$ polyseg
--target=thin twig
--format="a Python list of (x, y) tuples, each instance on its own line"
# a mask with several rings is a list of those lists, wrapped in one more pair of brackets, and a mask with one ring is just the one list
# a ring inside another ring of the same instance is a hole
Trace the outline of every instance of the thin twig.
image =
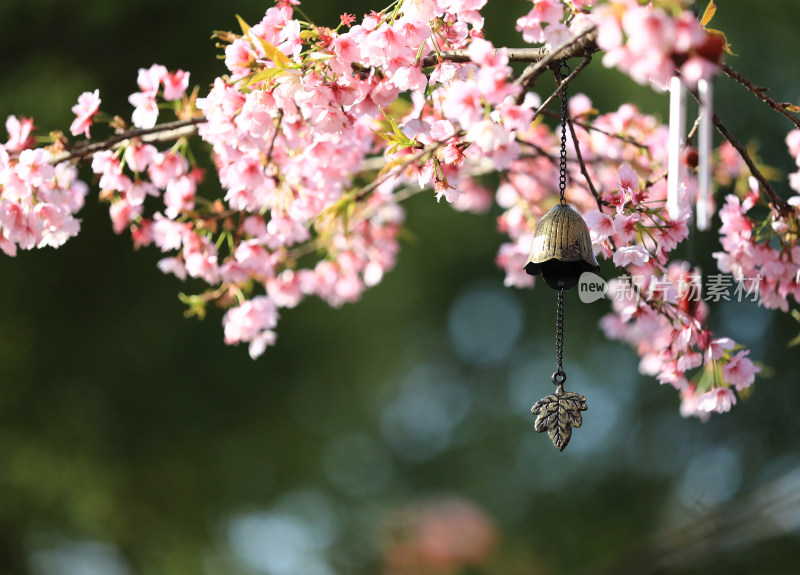
[(580, 149), (580, 146), (571, 117), (567, 117), (567, 122), (575, 150), (577, 159), (582, 173), (587, 183), (588, 187), (594, 198), (597, 204), (599, 211), (602, 211), (602, 200), (590, 177)]
[(588, 64), (591, 60), (591, 55), (587, 55), (564, 80), (560, 83), (556, 89), (539, 107), (534, 114), (532, 120), (535, 120), (553, 100), (561, 94), (561, 93), (567, 86)]
[[(747, 150), (732, 134), (721, 120), (716, 113), (713, 116), (713, 122), (719, 132), (737, 151), (750, 170), (751, 174), (759, 181), (760, 187), (772, 202), (775, 208), (782, 214), (787, 214), (793, 211), (790, 205), (777, 194), (772, 186), (759, 169)], [(699, 97), (695, 90), (690, 90), (689, 92), (699, 104), (700, 102)]]
[(726, 139), (738, 152), (750, 170), (751, 174), (759, 181), (763, 190), (772, 202), (775, 208), (782, 213), (786, 213), (792, 210), (791, 206), (777, 194), (766, 178), (761, 172), (744, 146), (735, 138), (716, 114), (714, 114), (713, 121), (718, 130)]
[(170, 141), (196, 134), (198, 125), (206, 122), (206, 117), (197, 117), (186, 120), (181, 120), (162, 124), (149, 128), (129, 130), (103, 141), (87, 143), (73, 149), (53, 155), (50, 160), (51, 165), (75, 159), (83, 159), (99, 151), (112, 149), (131, 139), (138, 138), (146, 142), (155, 142)]
[(691, 129), (687, 135), (685, 141), (683, 148), (686, 149), (689, 145), (698, 129), (702, 118), (702, 113), (699, 113)]
[(755, 85), (749, 80), (738, 72), (726, 64), (722, 64), (721, 68), (725, 74), (739, 83), (761, 100), (793, 122), (796, 127), (800, 129), (800, 119), (787, 110), (789, 104), (781, 103), (769, 97), (766, 93), (767, 89)]
[(445, 143), (443, 142), (436, 142), (436, 143), (421, 150), (412, 156), (388, 170), (388, 171), (365, 186), (355, 191), (353, 195), (356, 201), (361, 200), (393, 176), (398, 172), (403, 170), (426, 155), (432, 153)]
[(646, 189), (651, 187), (657, 183), (664, 179), (668, 176), (668, 171), (666, 170), (661, 173), (661, 174), (650, 180), (645, 181), (645, 185), (644, 186)]
[[(588, 123), (573, 118), (573, 124), (587, 131), (593, 131), (604, 135), (610, 138), (614, 138), (623, 142), (637, 147), (643, 150), (649, 150), (648, 146), (630, 137), (612, 133)], [(560, 114), (549, 110), (542, 110), (541, 115), (560, 119)]]
[[(518, 143), (531, 148), (537, 153), (535, 154), (520, 154), (518, 159), (532, 159), (542, 157), (548, 160), (554, 165), (558, 166), (560, 159), (559, 157), (549, 153), (545, 149), (538, 145), (523, 139), (518, 136), (515, 138)], [(599, 159), (589, 160), (588, 159), (587, 164), (598, 163), (605, 163), (605, 160)], [(574, 164), (579, 161), (576, 159), (568, 158), (566, 162)]]
[(275, 130), (271, 138), (266, 159), (266, 164), (269, 165), (270, 164), (275, 143), (279, 132), (281, 128), (282, 121), (284, 114), (283, 109), (280, 109), (275, 126)]

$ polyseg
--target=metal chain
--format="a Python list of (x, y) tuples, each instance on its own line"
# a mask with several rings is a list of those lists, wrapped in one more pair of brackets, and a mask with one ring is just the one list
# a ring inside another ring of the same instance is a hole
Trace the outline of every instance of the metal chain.
[(566, 147), (567, 133), (567, 120), (568, 116), (567, 105), (567, 85), (563, 83), (569, 75), (571, 71), (568, 65), (564, 61), (559, 66), (560, 85), (563, 85), (560, 93), (561, 107), (561, 143), (559, 173), (559, 181), (560, 203), (566, 205), (565, 195), (567, 172), (567, 151)]
[(552, 376), (552, 380), (555, 385), (561, 385), (565, 382), (566, 378), (562, 363), (563, 359), (564, 327), (564, 291), (562, 287), (558, 292), (557, 301), (556, 342), (557, 364), (557, 371)]

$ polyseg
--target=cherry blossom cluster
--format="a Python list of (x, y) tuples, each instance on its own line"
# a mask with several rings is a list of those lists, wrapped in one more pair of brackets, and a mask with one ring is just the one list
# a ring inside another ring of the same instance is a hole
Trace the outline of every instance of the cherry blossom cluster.
[[(103, 197), (111, 202), (111, 217), (116, 232), (129, 228), (137, 245), (153, 244), (167, 254), (158, 267), (181, 278), (199, 278), (211, 286), (204, 294), (185, 299), (196, 313), (210, 300), (229, 308), (223, 319), (226, 343), (248, 342), (254, 358), (274, 342), (278, 308), (296, 306), (306, 295), (316, 295), (334, 306), (355, 300), (395, 265), (398, 232), (404, 216), (392, 193), (396, 188), (434, 186), (438, 194), (462, 209), (486, 209), (491, 194), (459, 171), (468, 158), (473, 164), (486, 157), (506, 165), (516, 153), (513, 131), (531, 122), (530, 105), (514, 103), (519, 87), (507, 81), (512, 75), (505, 56), (479, 37), (482, 20), (477, 11), (484, 2), (410, 3), (367, 15), (360, 25), (345, 17), (339, 31), (315, 27), (294, 19), (292, 5), (283, 2), (267, 11), (263, 20), (251, 27), (242, 22), (242, 35), (229, 35), (225, 61), (230, 75), (218, 78), (208, 95), (195, 103), (205, 119), (198, 132), (213, 148), (213, 159), (225, 194), (222, 201), (208, 202), (196, 196), (201, 171), (191, 166), (182, 145), (162, 151), (140, 139), (93, 155), (92, 168), (99, 176)], [(159, 97), (171, 102), (184, 96), (189, 74), (155, 65), (139, 71), (139, 91), (131, 96), (134, 127), (147, 128), (154, 124)], [(440, 93), (417, 99), (410, 113), (394, 118), (390, 109), (401, 90), (421, 90), (429, 83), (419, 61), (433, 50), (449, 50), (469, 45), (472, 63), (439, 67), (430, 75)], [(380, 149), (381, 138), (391, 144), (384, 152), (390, 168), (377, 176), (377, 185), (359, 187), (359, 182), (376, 175), (361, 166)], [(76, 129), (87, 127), (96, 112), (97, 93), (83, 95), (76, 110)], [(152, 195), (164, 203), (149, 214), (145, 200)], [(486, 106), (499, 109), (493, 119), (486, 115)], [(256, 285), (262, 285), (264, 295), (252, 295)]]
[(88, 187), (84, 182), (78, 179), (78, 170), (74, 165), (64, 162), (52, 165), (50, 151), (42, 148), (34, 148), (33, 123), (32, 119), (10, 116), (5, 123), (9, 141), (0, 145), (0, 249), (9, 256), (15, 256), (18, 249), (29, 250), (35, 247), (59, 247), (80, 231), (80, 220), (73, 217), (83, 206)]
[[(157, 99), (160, 94), (164, 101), (171, 102), (182, 100), (188, 87), (190, 77), (189, 73), (182, 70), (170, 72), (164, 66), (155, 64), (148, 69), (139, 69), (137, 81), (139, 91), (130, 95), (129, 101), (135, 108), (131, 118), (133, 125), (139, 128), (152, 128), (157, 123), (159, 112)], [(97, 91), (94, 96), (97, 98)]]
[(666, 88), (671, 77), (679, 73), (685, 85), (693, 89), (700, 79), (710, 79), (718, 69), (726, 44), (722, 37), (707, 32), (692, 12), (685, 9), (675, 16), (651, 3), (643, 5), (636, 0), (613, 0), (592, 10), (590, 18), (597, 27), (597, 44), (604, 51), (603, 64), (608, 67), (616, 67), (640, 84), (652, 84), (662, 89)]
[[(551, 49), (567, 42), (572, 38), (573, 33), (565, 23), (565, 5), (557, 0), (534, 0), (532, 8), (526, 15), (519, 18), (516, 23), (516, 29), (521, 32), (525, 41), (532, 44), (544, 44)], [(596, 0), (581, 0), (572, 3), (576, 11), (592, 6)], [(581, 13), (577, 13), (578, 23), (586, 17)]]
[[(469, 177), (470, 168), (488, 159), (494, 169), (507, 167), (519, 151), (513, 134), (530, 123), (532, 101), (515, 103), (520, 88), (511, 82), (507, 56), (479, 37), (483, 21), (477, 11), (485, 2), (420, 2), (398, 3), (385, 12), (368, 14), (359, 24), (344, 16), (337, 31), (311, 26), (292, 18), (292, 7), (285, 2), (268, 10), (262, 21), (250, 27), (243, 23), (242, 35), (231, 39), (225, 51), (229, 76), (217, 79), (209, 95), (196, 103), (208, 121), (200, 127), (200, 135), (213, 146), (214, 159), (225, 194), (224, 207), (238, 219), (232, 236), (234, 260), (242, 241), (263, 251), (260, 265), (233, 266), (234, 275), (220, 276), (222, 283), (233, 286), (255, 279), (266, 286), (262, 309), (296, 305), (305, 295), (317, 295), (334, 306), (357, 300), (365, 288), (377, 284), (394, 265), (398, 248), (396, 236), (404, 217), (393, 191), (434, 186), (438, 198), (444, 197), (459, 209), (486, 210), (491, 194)], [(253, 355), (275, 338), (253, 336), (258, 330), (231, 328), (232, 322), (266, 316), (248, 305), (247, 314), (231, 311), (225, 316), (226, 342), (250, 341)], [(428, 76), (423, 73), (421, 62), (429, 53), (468, 47), (471, 61), (460, 65), (442, 60)], [(377, 175), (363, 166), (382, 149), (388, 166)], [(412, 108), (404, 112), (396, 112), (400, 91), (411, 91)], [(172, 260), (163, 269), (183, 274), (182, 262)], [(309, 258), (321, 250), (321, 258)], [(372, 179), (376, 184), (359, 185)]]
[(789, 309), (789, 297), (800, 302), (800, 247), (798, 243), (798, 209), (790, 204), (785, 213), (771, 207), (766, 217), (762, 219), (753, 216), (751, 211), (759, 203), (759, 185), (755, 178), (749, 177), (749, 190), (743, 199), (734, 194), (726, 195), (724, 206), (719, 211), (721, 221), (720, 240), (722, 251), (714, 253), (719, 270), (736, 278), (747, 278), (749, 282), (758, 284), (759, 303), (765, 307), (780, 309), (786, 313)]
[(740, 393), (751, 386), (759, 369), (747, 356), (749, 352), (728, 338), (715, 336), (705, 325), (709, 309), (700, 294), (703, 286), (700, 271), (683, 261), (669, 261), (669, 255), (688, 235), (687, 221), (690, 215), (689, 202), (682, 202), (681, 216), (671, 221), (664, 208), (663, 201), (652, 201), (635, 171), (626, 164), (620, 170), (618, 188), (604, 196), (608, 205), (614, 207), (616, 213), (590, 212), (586, 217), (596, 251), (624, 270), (625, 276), (610, 282), (613, 311), (600, 321), (607, 338), (626, 341), (641, 356), (640, 371), (674, 387), (682, 393), (681, 414), (705, 417), (711, 412), (727, 412), (736, 401), (735, 389)]
[[(0, 246), (8, 255), (37, 246), (58, 246), (79, 231), (75, 217), (89, 188), (77, 178), (76, 162), (87, 159), (109, 208), (114, 232), (130, 231), (135, 247), (152, 245), (163, 253), (158, 269), (190, 283), (195, 295), (181, 295), (191, 314), (203, 316), (211, 303), (222, 307), (225, 343), (247, 344), (254, 359), (275, 343), (279, 312), (315, 295), (335, 307), (356, 300), (395, 266), (399, 251), (398, 237), (405, 215), (401, 200), (424, 190), (458, 210), (487, 211), (494, 197), (481, 176), (501, 173), (494, 199), (503, 210), (497, 226), (509, 239), (496, 256), (507, 286), (532, 287), (535, 280), (523, 271), (537, 220), (558, 197), (561, 132), (548, 126), (546, 103), (531, 87), (546, 62), (525, 81), (510, 66), (510, 52), (484, 39), (481, 10), (488, 0), (397, 0), (386, 9), (357, 18), (343, 13), (336, 28), (318, 26), (295, 16), (298, 0), (280, 0), (252, 27), (240, 18), (240, 33), (216, 33), (224, 47), (225, 72), (202, 98), (188, 92), (190, 73), (157, 65), (139, 70), (129, 122), (102, 112), (99, 90), (79, 95), (70, 134), (87, 139), (108, 128), (116, 136), (107, 147), (94, 142), (70, 142), (60, 134), (48, 148), (35, 148), (32, 120), (8, 118), (9, 141), (0, 148)], [(610, 261), (629, 278), (647, 278), (642, 282), (613, 281), (613, 292), (623, 294), (601, 325), (608, 336), (631, 344), (641, 356), (641, 370), (681, 391), (684, 415), (726, 411), (752, 382), (758, 369), (739, 345), (706, 329), (706, 303), (691, 301), (682, 289), (698, 271), (670, 258), (687, 235), (697, 183), (689, 153), (681, 168), (681, 217), (670, 218), (665, 211), (668, 129), (629, 103), (612, 112), (599, 113), (585, 94), (569, 100), (567, 200), (585, 214), (597, 255)], [(562, 46), (605, 49), (604, 61), (641, 82), (662, 86), (677, 72), (690, 87), (717, 71), (725, 43), (676, 2), (641, 4), (634, 0), (535, 0), (516, 24), (525, 41), (543, 47), (536, 58), (550, 58)], [(721, 211), (723, 251), (717, 254), (720, 270), (743, 275), (761, 274), (762, 304), (786, 310), (797, 289), (797, 213), (770, 208), (763, 224), (750, 215), (759, 190), (754, 186), (744, 199), (729, 195)], [(715, 180), (721, 183), (746, 180), (748, 173), (735, 149), (726, 143), (719, 148)], [(210, 149), (216, 178), (208, 177), (194, 160), (195, 132)], [(158, 136), (160, 115), (170, 107), (176, 115), (174, 143)], [(800, 130), (786, 139), (793, 157), (800, 158)], [(792, 176), (791, 187), (800, 190), (800, 171)]]

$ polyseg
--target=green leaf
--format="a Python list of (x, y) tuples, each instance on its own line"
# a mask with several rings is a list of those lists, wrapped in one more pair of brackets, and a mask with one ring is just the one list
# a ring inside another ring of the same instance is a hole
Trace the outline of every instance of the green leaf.
[(710, 1), (705, 10), (701, 19), (701, 26), (706, 27), (716, 13), (717, 8), (715, 4), (714, 0), (710, 0)]
[(259, 41), (264, 51), (267, 58), (275, 63), (281, 70), (291, 64), (291, 60), (276, 47), (264, 40), (254, 34), (249, 34), (250, 39), (254, 38)]
[(388, 142), (392, 142), (394, 141), (394, 137), (388, 134), (387, 134), (373, 130), (371, 131), (384, 140)]
[(714, 0), (710, 0), (704, 12), (700, 22), (702, 27), (704, 28), (706, 32), (712, 35), (720, 37), (723, 41), (723, 48), (725, 52), (732, 56), (737, 56), (732, 50), (725, 33), (719, 30), (707, 28), (708, 25), (716, 13), (717, 9)]
[(266, 68), (251, 76), (249, 80), (242, 87), (247, 87), (256, 83), (263, 81), (268, 81), (278, 76), (283, 73), (283, 69), (279, 68)]
[(291, 60), (273, 45), (254, 34), (250, 34), (251, 28), (238, 14), (236, 16), (241, 28), (243, 36), (247, 38), (252, 44), (254, 39), (258, 41), (262, 47), (267, 58), (275, 63), (280, 68), (284, 68), (291, 63)]
[(406, 137), (399, 128), (399, 127), (395, 120), (391, 118), (389, 118), (390, 124), (392, 128), (392, 130), (397, 136), (399, 140), (408, 140), (407, 135)]
[(235, 16), (237, 19), (241, 28), (243, 36), (247, 36), (251, 27), (237, 14)]

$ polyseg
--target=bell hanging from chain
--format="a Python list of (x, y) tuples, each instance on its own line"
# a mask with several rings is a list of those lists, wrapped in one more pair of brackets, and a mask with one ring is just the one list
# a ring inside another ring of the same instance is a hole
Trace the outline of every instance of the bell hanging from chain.
[(551, 209), (541, 217), (536, 226), (531, 252), (524, 269), (530, 275), (541, 275), (547, 284), (554, 289), (570, 289), (576, 286), (581, 274), (587, 271), (598, 271), (599, 265), (594, 254), (587, 224), (579, 214), (565, 203), (560, 203)]
[(560, 68), (561, 84), (561, 145), (559, 190), (561, 202), (544, 214), (537, 223), (530, 255), (524, 269), (530, 275), (541, 275), (547, 284), (558, 292), (557, 301), (556, 332), (557, 369), (552, 375), (551, 379), (556, 388), (554, 393), (536, 402), (530, 411), (536, 416), (535, 429), (539, 432), (547, 431), (553, 444), (559, 451), (563, 451), (571, 439), (572, 429), (582, 426), (582, 412), (587, 409), (585, 397), (577, 393), (563, 390), (567, 374), (563, 371), (564, 315), (564, 291), (576, 286), (582, 273), (599, 270), (599, 265), (594, 255), (589, 230), (581, 215), (567, 205), (564, 195), (566, 186), (567, 168), (566, 162), (567, 98), (565, 80), (569, 72), (568, 66), (563, 62)]

